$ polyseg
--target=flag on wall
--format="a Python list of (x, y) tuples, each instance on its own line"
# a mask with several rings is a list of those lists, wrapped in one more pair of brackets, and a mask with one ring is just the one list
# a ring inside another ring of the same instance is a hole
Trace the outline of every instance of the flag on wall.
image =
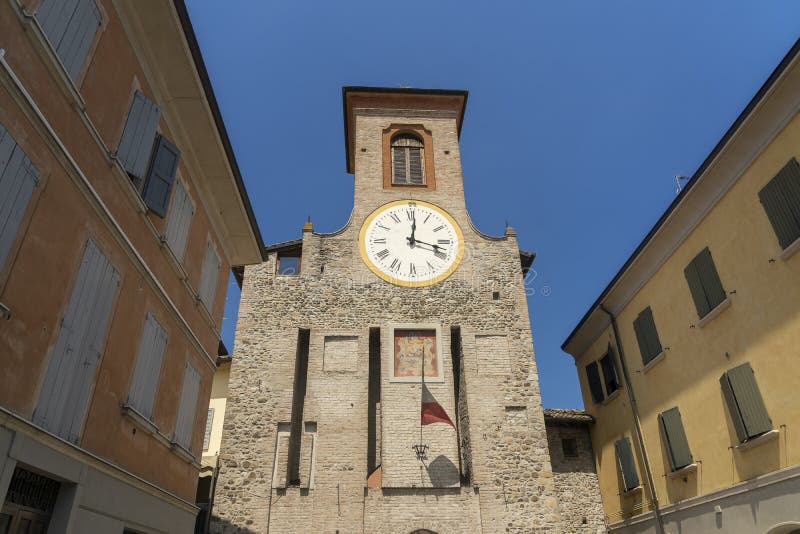
[(445, 411), (429, 390), (426, 384), (422, 382), (421, 424), (422, 426), (435, 423), (445, 423), (450, 425), (454, 428), (456, 427)]

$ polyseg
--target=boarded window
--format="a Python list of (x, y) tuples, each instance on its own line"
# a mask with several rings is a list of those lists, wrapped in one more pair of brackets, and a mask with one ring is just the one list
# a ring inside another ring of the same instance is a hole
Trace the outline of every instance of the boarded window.
[(91, 239), (86, 245), (84, 254), (60, 328), (59, 333), (42, 386), (39, 400), (33, 418), (36, 424), (74, 443), (78, 443), (97, 366), (101, 357), (110, 322), (111, 314), (120, 284), (120, 275)]
[(740, 442), (744, 442), (772, 430), (772, 422), (768, 414), (754, 376), (754, 371), (748, 362), (725, 372), (720, 379), (721, 384), (728, 411)]
[(188, 235), (195, 209), (194, 205), (185, 188), (183, 182), (179, 180), (176, 185), (171, 208), (169, 213), (165, 235), (165, 240), (176, 257), (181, 261), (184, 257)]
[(15, 240), (34, 189), (38, 183), (39, 171), (32, 163), (22, 149), (16, 143), (8, 131), (0, 123), (0, 271), (4, 266)]
[(615, 452), (620, 475), (622, 479), (624, 491), (629, 491), (639, 486), (639, 482), (632, 451), (631, 444), (629, 438), (625, 437), (615, 442)]
[(214, 408), (209, 408), (208, 410), (206, 426), (204, 435), (203, 448), (204, 452), (208, 450), (210, 445), (210, 439), (212, 430), (214, 414), (215, 411)]
[(191, 444), (196, 416), (196, 410), (198, 401), (201, 378), (199, 373), (192, 365), (187, 362), (185, 368), (176, 423), (174, 441), (187, 450), (191, 450)]
[(640, 313), (634, 323), (634, 328), (643, 362), (645, 365), (662, 352), (662, 348), (655, 325), (651, 308), (648, 307)]
[(610, 345), (609, 345), (607, 354), (601, 358), (600, 362), (603, 373), (606, 395), (610, 395), (619, 388), (619, 382), (616, 367), (614, 352)]
[(163, 136), (158, 136), (156, 142), (149, 170), (142, 191), (142, 197), (147, 207), (161, 217), (165, 216), (169, 202), (171, 190), (177, 170), (180, 157), (180, 150)]
[(139, 91), (136, 90), (124, 128), (117, 151), (117, 157), (123, 167), (134, 180), (137, 189), (141, 189), (147, 169), (155, 140), (160, 114), (160, 108)]
[(151, 421), (153, 417), (153, 408), (164, 354), (167, 342), (167, 333), (152, 314), (148, 313), (146, 319), (140, 343), (128, 400), (129, 405)]
[(699, 317), (703, 317), (725, 300), (726, 295), (709, 249), (707, 246), (693, 259), (685, 269), (685, 274)]
[(392, 169), (392, 183), (400, 185), (421, 185), (425, 183), (424, 174), (424, 144), (418, 137), (408, 134), (401, 134), (392, 138), (391, 145)]
[(211, 242), (209, 240), (207, 247), (202, 267), (201, 278), (199, 290), (199, 297), (209, 312), (212, 311), (220, 268), (220, 260)]
[(592, 399), (594, 403), (601, 403), (605, 397), (603, 391), (601, 378), (600, 377), (598, 363), (595, 360), (586, 366), (587, 379)]
[(777, 236), (781, 248), (785, 249), (800, 237), (800, 165), (793, 157), (774, 178), (759, 192), (759, 198), (766, 212), (770, 222)]
[(680, 411), (676, 407), (659, 414), (658, 418), (669, 459), (672, 471), (677, 470), (692, 464), (693, 460), (682, 422)]
[(562, 438), (561, 442), (563, 455), (566, 458), (577, 458), (579, 455), (577, 438), (572, 438)]
[(102, 22), (102, 16), (94, 0), (43, 0), (36, 14), (38, 20), (46, 36), (72, 80), (77, 80), (85, 63), (93, 42)]

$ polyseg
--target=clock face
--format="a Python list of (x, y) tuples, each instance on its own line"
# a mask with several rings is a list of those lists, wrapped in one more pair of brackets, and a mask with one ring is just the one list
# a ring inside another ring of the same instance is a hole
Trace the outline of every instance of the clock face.
[(360, 236), (360, 246), (362, 257), (368, 267), (377, 275), (387, 281), (401, 286), (416, 287), (430, 285), (445, 279), (457, 268), (463, 255), (464, 244), (462, 232), (452, 217), (442, 209), (428, 202), (404, 200), (385, 204), (368, 216), (361, 229)]

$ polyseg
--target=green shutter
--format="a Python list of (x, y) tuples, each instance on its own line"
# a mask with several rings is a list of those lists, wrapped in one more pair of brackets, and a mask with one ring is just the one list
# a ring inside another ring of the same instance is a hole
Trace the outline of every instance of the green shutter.
[(663, 351), (657, 332), (653, 318), (651, 308), (649, 307), (642, 311), (634, 322), (634, 328), (643, 362), (645, 365)]
[(623, 484), (626, 492), (639, 486), (639, 481), (633, 457), (632, 449), (629, 438), (625, 437), (615, 442), (615, 448), (618, 466), (623, 479)]
[(604, 395), (601, 383), (597, 362), (595, 360), (586, 366), (586, 371), (587, 379), (592, 398), (595, 403), (601, 403), (604, 399)]
[(705, 316), (725, 299), (726, 295), (708, 247), (706, 247), (686, 266), (684, 273), (687, 281), (700, 318)]
[(742, 433), (737, 427), (737, 433), (741, 442), (772, 430), (772, 423), (754, 377), (754, 371), (748, 362), (727, 371), (723, 377), (727, 379), (735, 405), (731, 408), (731, 401), (727, 402), (733, 416), (734, 409), (738, 415), (742, 428)]
[(728, 410), (733, 425), (740, 443), (745, 441), (748, 438), (744, 425), (732, 387), (729, 380), (728, 373), (726, 372), (720, 377), (720, 382), (723, 394)]
[(668, 410), (658, 415), (660, 425), (664, 438), (672, 470), (674, 471), (690, 465), (693, 461), (692, 457), (682, 422), (681, 415), (677, 407)]
[(800, 237), (800, 165), (793, 157), (776, 176), (759, 192), (759, 198), (766, 212), (772, 226), (778, 238), (781, 247), (785, 249)]

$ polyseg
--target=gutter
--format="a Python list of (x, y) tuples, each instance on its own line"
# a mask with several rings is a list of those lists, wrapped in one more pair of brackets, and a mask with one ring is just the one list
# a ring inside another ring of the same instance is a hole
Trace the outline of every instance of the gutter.
[(267, 259), (264, 249), (264, 242), (256, 220), (232, 146), (211, 84), (184, 0), (173, 0), (180, 22), (210, 109), (213, 117), (238, 189), (244, 207), (263, 261)]
[(623, 375), (625, 382), (625, 391), (630, 403), (637, 440), (639, 444), (642, 455), (647, 482), (650, 488), (651, 502), (656, 520), (656, 531), (660, 534), (664, 534), (665, 532), (662, 516), (659, 507), (658, 499), (642, 430), (638, 406), (629, 374), (623, 347), (621, 343), (616, 318), (611, 312), (606, 309), (604, 303), (599, 303), (599, 309), (608, 315), (612, 325), (615, 341)]
[(649, 232), (609, 283), (562, 344), (561, 349), (566, 352), (566, 346), (570, 343), (597, 308), (602, 308), (602, 304), (621, 278), (638, 258), (646, 247), (655, 237), (661, 228), (683, 201), (697, 182), (716, 159), (732, 138), (776, 82), (783, 74), (789, 65), (800, 53), (800, 39), (798, 39), (743, 110), (692, 176), (685, 186), (668, 207)]

